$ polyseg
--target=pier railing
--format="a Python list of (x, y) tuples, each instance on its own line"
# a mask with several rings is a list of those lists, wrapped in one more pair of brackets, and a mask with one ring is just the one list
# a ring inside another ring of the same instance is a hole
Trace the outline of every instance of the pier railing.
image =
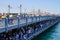
[(0, 19), (0, 33), (5, 31), (8, 32), (8, 30), (9, 30), (22, 27), (22, 26), (27, 25), (38, 22), (51, 19), (55, 18), (57, 17), (51, 16), (38, 16), (28, 17), (22, 18), (18, 16), (16, 19), (10, 20), (10, 23), (7, 17), (3, 19)]

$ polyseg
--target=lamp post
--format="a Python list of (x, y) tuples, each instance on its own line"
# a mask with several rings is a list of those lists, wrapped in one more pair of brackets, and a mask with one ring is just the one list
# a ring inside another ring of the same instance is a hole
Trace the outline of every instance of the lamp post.
[(20, 3), (20, 16), (22, 13), (22, 5)]
[(10, 13), (10, 8), (11, 8), (9, 4), (8, 6), (8, 13)]

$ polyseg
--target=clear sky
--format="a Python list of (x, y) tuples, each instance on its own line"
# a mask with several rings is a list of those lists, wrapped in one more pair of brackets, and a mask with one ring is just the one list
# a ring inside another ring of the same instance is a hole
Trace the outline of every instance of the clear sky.
[(0, 12), (8, 12), (8, 5), (10, 4), (12, 7), (11, 12), (19, 12), (19, 8), (18, 8), (21, 3), (22, 5), (22, 9), (24, 12), (26, 8), (28, 11), (32, 11), (32, 9), (36, 9), (35, 10), (39, 9), (50, 12), (59, 13), (60, 13), (60, 0), (0, 0)]

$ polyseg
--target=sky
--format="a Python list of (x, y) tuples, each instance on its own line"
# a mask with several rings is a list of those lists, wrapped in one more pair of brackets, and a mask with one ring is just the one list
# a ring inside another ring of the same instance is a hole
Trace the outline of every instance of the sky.
[(21, 3), (22, 6), (22, 12), (27, 11), (32, 11), (33, 9), (38, 10), (38, 9), (49, 12), (54, 13), (60, 13), (60, 0), (0, 0), (0, 11), (1, 13), (8, 12), (8, 5), (11, 5), (12, 9), (11, 7), (11, 12), (19, 12), (19, 7)]

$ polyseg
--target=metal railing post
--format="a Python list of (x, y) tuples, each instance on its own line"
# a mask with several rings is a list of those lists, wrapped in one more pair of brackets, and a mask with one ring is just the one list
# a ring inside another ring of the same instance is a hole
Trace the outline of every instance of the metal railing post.
[(26, 24), (27, 26), (28, 19), (27, 17), (26, 20)]
[(37, 15), (36, 17), (36, 23), (37, 21)]
[(33, 23), (33, 17), (31, 17), (32, 19), (31, 23)]
[[(38, 18), (39, 19), (39, 15)], [(39, 20), (37, 21), (39, 22)]]
[(40, 21), (40, 14), (39, 16), (39, 23)]
[(17, 17), (18, 21), (18, 29), (20, 26), (20, 17), (19, 16)]
[(39, 20), (40, 23), (40, 16), (38, 16)]
[(5, 24), (5, 31), (8, 32), (8, 19), (6, 18), (4, 18)]

